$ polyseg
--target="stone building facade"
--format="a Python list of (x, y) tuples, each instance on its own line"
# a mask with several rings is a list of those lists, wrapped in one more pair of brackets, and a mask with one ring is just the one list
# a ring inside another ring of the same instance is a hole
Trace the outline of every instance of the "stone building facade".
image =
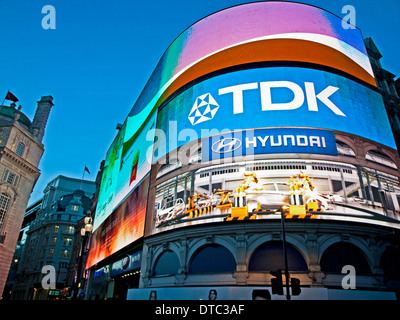
[(366, 38), (365, 43), (369, 57), (376, 79), (378, 87), (383, 99), (391, 125), (398, 150), (400, 150), (400, 78), (395, 79), (396, 75), (383, 68), (381, 62), (382, 55), (371, 38)]
[(38, 103), (35, 115), (32, 121), (21, 111), (21, 107), (16, 108), (15, 102), (8, 106), (0, 105), (0, 212), (0, 292), (2, 293), (8, 275), (11, 262), (17, 242), (21, 226), (30, 195), (35, 184), (40, 174), (38, 166), (44, 151), (44, 146), (42, 142), (48, 118), (53, 105), (53, 97), (49, 96), (42, 96)]
[(71, 276), (71, 261), (79, 248), (79, 243), (77, 250), (76, 232), (78, 224), (91, 208), (91, 202), (95, 189), (95, 185), (92, 181), (76, 179), (63, 176), (59, 176), (48, 183), (44, 191), (44, 196), (34, 220), (30, 223), (20, 256), (13, 281), (9, 283), (10, 299), (15, 300), (45, 300), (53, 298), (48, 289), (44, 288), (41, 283), (44, 275), (42, 271), (44, 266), (52, 266), (57, 272), (55, 285), (58, 293), (62, 293), (72, 287), (74, 280)]

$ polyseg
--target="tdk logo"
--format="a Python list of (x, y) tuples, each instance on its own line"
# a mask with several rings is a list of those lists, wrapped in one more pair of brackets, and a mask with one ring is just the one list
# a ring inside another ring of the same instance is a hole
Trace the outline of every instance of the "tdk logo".
[(189, 119), (193, 126), (194, 125), (212, 119), (217, 111), (219, 107), (218, 103), (215, 100), (211, 95), (212, 94), (207, 93), (198, 97), (195, 102), (189, 114)]
[[(331, 95), (335, 93), (340, 88), (329, 86), (317, 94), (314, 87), (314, 83), (310, 82), (304, 82), (305, 91), (296, 83), (288, 81), (268, 81), (266, 82), (256, 82), (243, 84), (222, 88), (218, 90), (218, 95), (232, 94), (233, 108), (233, 114), (239, 114), (245, 112), (244, 97), (245, 92), (251, 90), (259, 90), (261, 99), (261, 111), (284, 110), (293, 110), (301, 107), (306, 99), (309, 111), (319, 112), (318, 100), (326, 107), (332, 111), (335, 115), (346, 117), (344, 113), (329, 99)], [(209, 120), (213, 119), (219, 107), (218, 102), (208, 93), (197, 98), (189, 114), (189, 119), (193, 125)], [(272, 103), (272, 88), (285, 88), (291, 90), (293, 94), (292, 101), (281, 103)]]

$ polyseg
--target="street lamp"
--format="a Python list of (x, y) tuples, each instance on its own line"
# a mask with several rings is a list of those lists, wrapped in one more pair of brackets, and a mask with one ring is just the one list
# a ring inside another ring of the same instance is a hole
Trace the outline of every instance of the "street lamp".
[(87, 231), (89, 233), (91, 232), (93, 227), (92, 224), (92, 219), (90, 215), (90, 211), (88, 211), (88, 216), (84, 218), (85, 227), (81, 228), (81, 236), (85, 237)]
[[(289, 300), (291, 299), (290, 294), (289, 287), (289, 278), (288, 263), (286, 243), (285, 219), (285, 213), (290, 207), (285, 205), (278, 210), (266, 214), (275, 214), (280, 213), (281, 221), (282, 238), (283, 252), (283, 256), (284, 270), (286, 281), (286, 299)], [(283, 296), (282, 270), (280, 269), (278, 270), (269, 272), (276, 278), (271, 279), (272, 292)]]
[(86, 245), (89, 235), (93, 228), (92, 224), (92, 220), (91, 213), (89, 210), (87, 215), (84, 219), (84, 227), (82, 227), (80, 233), (83, 239), (82, 240), (80, 251), (78, 266), (75, 284), (74, 289), (73, 300), (77, 300), (79, 285), (81, 281), (81, 276), (83, 264), (83, 258)]
[(287, 208), (285, 206), (281, 208), (281, 219), (282, 239), (283, 246), (284, 264), (285, 271), (286, 285), (286, 299), (290, 301), (289, 282), (288, 261), (287, 256), (286, 241), (285, 222), (285, 216), (284, 212), (285, 208), (287, 211)]

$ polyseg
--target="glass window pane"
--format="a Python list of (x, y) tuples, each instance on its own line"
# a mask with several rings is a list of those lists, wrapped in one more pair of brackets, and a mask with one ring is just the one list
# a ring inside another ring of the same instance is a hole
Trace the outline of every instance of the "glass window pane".
[(229, 272), (233, 272), (236, 268), (236, 262), (230, 251), (222, 246), (218, 245), (210, 245), (201, 248), (195, 255), (191, 263), (189, 273), (208, 273)]
[(154, 267), (153, 276), (172, 274), (176, 274), (178, 273), (179, 265), (179, 260), (176, 254), (172, 251), (168, 250), (161, 254), (157, 260)]
[(19, 143), (16, 150), (16, 154), (20, 156), (22, 156), (24, 151), (25, 145), (23, 143)]
[[(265, 243), (257, 248), (254, 252), (250, 260), (249, 265), (249, 271), (274, 271), (280, 269), (284, 270), (283, 247), (282, 242), (277, 242), (273, 242)], [(288, 269), (291, 271), (307, 271), (308, 269), (307, 265), (303, 257), (299, 251), (288, 243), (286, 246), (287, 251), (288, 263)]]
[(320, 265), (323, 272), (333, 273), (340, 274), (342, 269), (346, 265), (350, 265), (354, 266), (358, 274), (367, 275), (371, 275), (371, 270), (368, 263), (363, 254), (361, 250), (356, 246), (352, 244), (348, 243), (337, 243), (332, 245), (327, 249), (326, 249), (322, 255)]
[(0, 231), (1, 231), (3, 224), (5, 220), (9, 205), (10, 199), (11, 199), (9, 195), (6, 193), (1, 193), (0, 196)]

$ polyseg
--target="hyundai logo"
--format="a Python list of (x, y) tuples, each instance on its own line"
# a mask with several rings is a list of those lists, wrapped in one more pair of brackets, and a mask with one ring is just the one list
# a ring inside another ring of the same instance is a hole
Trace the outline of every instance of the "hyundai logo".
[(213, 152), (220, 153), (225, 153), (234, 151), (240, 148), (241, 144), (242, 144), (240, 140), (236, 138), (224, 138), (214, 143), (213, 144), (211, 148)]
[(122, 269), (125, 270), (128, 268), (130, 261), (130, 257), (131, 256), (127, 255), (122, 259)]

